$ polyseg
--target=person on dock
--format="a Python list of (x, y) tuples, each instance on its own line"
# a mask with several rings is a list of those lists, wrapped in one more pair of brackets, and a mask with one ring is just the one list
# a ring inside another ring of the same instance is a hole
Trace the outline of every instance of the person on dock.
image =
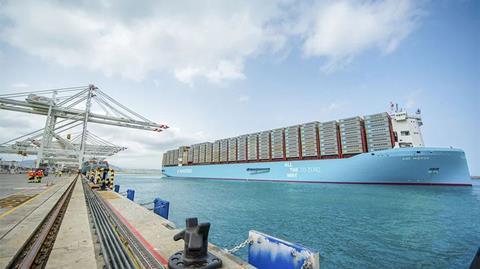
[(42, 177), (43, 179), (44, 174), (42, 169), (38, 169), (35, 174), (35, 181), (33, 182), (37, 183), (41, 183)]
[(33, 170), (29, 170), (27, 173), (27, 178), (29, 182), (34, 181), (35, 179), (36, 174), (35, 173)]

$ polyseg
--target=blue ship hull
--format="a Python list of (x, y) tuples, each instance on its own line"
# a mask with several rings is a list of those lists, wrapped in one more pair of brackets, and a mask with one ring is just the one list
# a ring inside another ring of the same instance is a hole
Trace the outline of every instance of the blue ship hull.
[(367, 184), (429, 185), (446, 185), (471, 186), (472, 184), (465, 155), (463, 150), (448, 148), (425, 148), (398, 148), (357, 155), (349, 158), (337, 159), (296, 160), (292, 161), (257, 162), (178, 166), (163, 167), (163, 174), (168, 177), (197, 178), (266, 181), (276, 181), (322, 183)]

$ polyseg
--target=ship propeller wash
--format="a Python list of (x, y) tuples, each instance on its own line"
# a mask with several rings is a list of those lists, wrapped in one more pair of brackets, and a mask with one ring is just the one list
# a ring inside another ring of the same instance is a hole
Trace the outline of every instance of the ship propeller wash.
[(324, 122), (312, 122), (229, 138), (182, 147), (168, 151), (163, 156), (163, 174), (169, 177), (179, 177), (241, 180), (327, 183), (421, 185), (445, 185), (472, 186), (465, 154), (462, 149), (425, 147), (420, 128), (423, 124), (420, 109), (412, 116), (398, 107), (390, 113), (387, 112)]

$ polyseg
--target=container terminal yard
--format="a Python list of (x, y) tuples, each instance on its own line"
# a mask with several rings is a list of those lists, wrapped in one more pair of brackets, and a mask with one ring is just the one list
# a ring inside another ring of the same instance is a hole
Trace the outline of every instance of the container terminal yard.
[[(35, 167), (28, 170), (15, 170), (12, 166), (6, 165), (5, 173), (0, 174), (0, 268), (320, 268), (319, 255), (317, 251), (252, 230), (247, 239), (230, 250), (222, 249), (208, 242), (210, 223), (203, 223), (195, 217), (186, 219), (185, 229), (177, 229), (175, 224), (168, 220), (169, 202), (156, 198), (151, 209), (147, 209), (144, 204), (134, 203), (135, 191), (131, 189), (125, 190), (115, 183), (115, 172), (105, 159), (124, 149), (87, 131), (90, 123), (161, 132), (169, 127), (150, 121), (116, 101), (93, 85), (87, 86), (0, 95), (0, 109), (46, 116), (45, 127), (0, 144), (0, 152), (24, 155), (37, 155)], [(233, 255), (236, 251), (246, 247), (249, 252), (248, 263)], [(104, 114), (93, 109), (94, 103), (103, 108)], [(73, 135), (75, 128), (81, 128), (77, 135)]]

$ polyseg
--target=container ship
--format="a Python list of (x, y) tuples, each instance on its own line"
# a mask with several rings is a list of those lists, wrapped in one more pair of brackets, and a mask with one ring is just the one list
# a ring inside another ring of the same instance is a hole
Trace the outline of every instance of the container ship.
[(164, 153), (162, 163), (162, 174), (167, 177), (198, 178), (231, 180), (272, 181), (322, 183), (365, 184), (422, 185), (439, 185), (468, 186), (472, 185), (464, 151), (456, 148), (447, 148), (425, 147), (421, 132), (422, 120), (420, 110), (413, 114), (398, 110), (394, 111), (325, 122), (312, 122), (224, 139), (181, 147)]

